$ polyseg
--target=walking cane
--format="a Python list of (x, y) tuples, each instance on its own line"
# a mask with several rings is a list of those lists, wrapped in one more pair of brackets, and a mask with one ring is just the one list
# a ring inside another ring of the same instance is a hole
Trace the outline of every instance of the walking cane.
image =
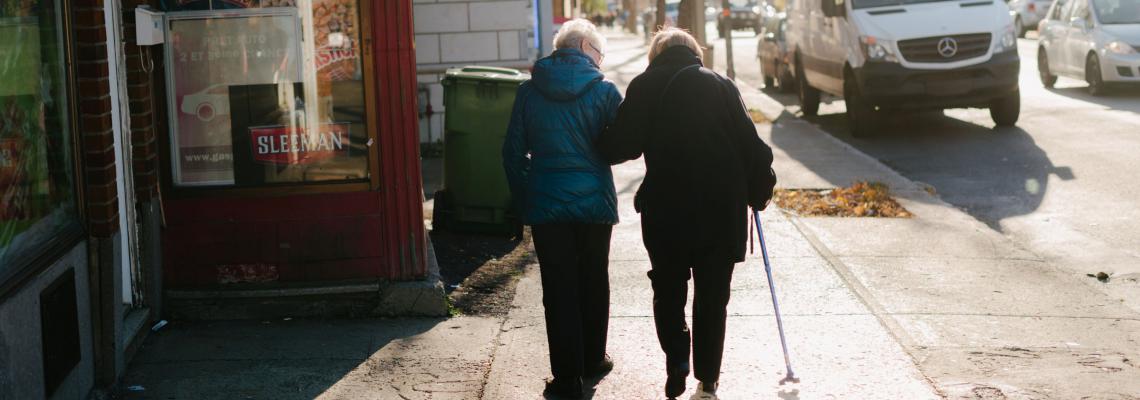
[(786, 367), (786, 376), (778, 383), (783, 386), (786, 382), (799, 383), (799, 379), (795, 377), (790, 361), (783, 327), (772, 275), (765, 241), (760, 219), (760, 212), (753, 209), (753, 214), (761, 247), (762, 255), (773, 304)]

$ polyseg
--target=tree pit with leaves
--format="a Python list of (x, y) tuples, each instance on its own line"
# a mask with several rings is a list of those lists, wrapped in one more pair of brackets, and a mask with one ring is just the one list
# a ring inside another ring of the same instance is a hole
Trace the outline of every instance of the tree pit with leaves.
[(848, 187), (832, 189), (777, 189), (773, 196), (773, 202), (780, 208), (801, 216), (860, 217), (909, 218), (914, 216), (891, 197), (888, 186), (882, 183), (860, 181)]

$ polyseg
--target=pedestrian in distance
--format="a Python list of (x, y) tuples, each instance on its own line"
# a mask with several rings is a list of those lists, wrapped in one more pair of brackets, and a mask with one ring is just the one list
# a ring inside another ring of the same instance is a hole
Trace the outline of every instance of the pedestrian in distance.
[[(643, 240), (651, 262), (650, 278), (653, 290), (653, 311), (658, 339), (666, 357), (666, 396), (673, 398), (684, 393), (690, 366), (690, 347), (700, 390), (715, 395), (720, 373), (731, 280), (735, 263), (743, 262), (748, 238), (748, 206), (762, 210), (771, 196), (776, 179), (771, 167), (772, 150), (761, 140), (733, 82), (702, 66), (702, 50), (695, 39), (682, 29), (666, 28), (653, 37), (648, 55), (650, 63), (647, 69), (630, 83), (614, 124), (603, 134), (598, 149), (610, 163), (619, 163), (645, 156), (646, 174), (633, 203), (641, 218)], [(694, 281), (693, 326), (691, 332), (684, 316), (690, 275)]]
[(583, 18), (564, 23), (554, 38), (555, 52), (535, 63), (531, 79), (519, 86), (502, 152), (504, 166), (515, 206), (526, 225), (530, 225), (540, 268), (550, 360), (553, 379), (547, 383), (546, 394), (551, 397), (580, 398), (583, 394), (583, 378), (598, 378), (613, 369), (613, 362), (606, 353), (609, 309), (608, 257), (612, 228), (618, 221), (616, 193), (610, 166), (597, 150), (595, 145), (604, 128), (614, 120), (622, 95), (613, 83), (604, 79), (599, 67), (604, 57), (605, 40), (594, 25)]

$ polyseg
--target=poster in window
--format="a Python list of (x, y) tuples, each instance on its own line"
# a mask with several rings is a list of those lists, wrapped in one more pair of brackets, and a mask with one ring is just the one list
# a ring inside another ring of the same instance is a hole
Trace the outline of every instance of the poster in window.
[(172, 20), (169, 29), (171, 51), (170, 56), (173, 97), (177, 165), (176, 182), (181, 185), (226, 185), (234, 183), (234, 172), (229, 87), (247, 85), (289, 85), (300, 80), (300, 37), (295, 10), (288, 11), (267, 15), (248, 15)]

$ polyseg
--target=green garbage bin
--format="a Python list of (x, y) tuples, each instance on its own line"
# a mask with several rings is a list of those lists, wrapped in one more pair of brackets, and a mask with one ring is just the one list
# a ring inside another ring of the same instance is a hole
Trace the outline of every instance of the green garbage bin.
[(444, 89), (444, 159), (443, 188), (436, 193), (433, 214), (433, 229), (477, 233), (519, 234), (522, 230), (521, 222), (511, 211), (511, 195), (502, 163), (501, 153), (517, 90), (521, 83), (530, 79), (530, 75), (514, 69), (476, 66), (448, 69), (441, 82)]

